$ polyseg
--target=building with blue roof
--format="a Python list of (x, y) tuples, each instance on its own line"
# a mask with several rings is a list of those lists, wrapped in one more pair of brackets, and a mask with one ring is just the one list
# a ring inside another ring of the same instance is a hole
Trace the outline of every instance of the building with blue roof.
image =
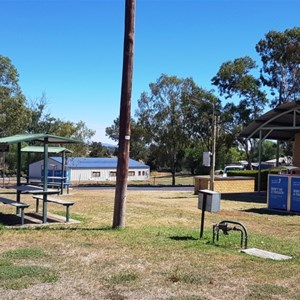
[[(74, 183), (97, 181), (116, 181), (117, 158), (83, 157), (69, 157), (66, 161), (65, 171), (66, 169), (67, 182)], [(129, 160), (128, 180), (145, 180), (149, 179), (150, 173), (150, 167), (140, 162), (130, 159)], [(49, 172), (49, 176), (53, 175), (53, 176), (57, 175), (62, 168), (62, 157), (49, 157), (49, 164), (48, 168)], [(40, 160), (29, 165), (29, 178), (41, 178), (43, 164), (43, 160)]]

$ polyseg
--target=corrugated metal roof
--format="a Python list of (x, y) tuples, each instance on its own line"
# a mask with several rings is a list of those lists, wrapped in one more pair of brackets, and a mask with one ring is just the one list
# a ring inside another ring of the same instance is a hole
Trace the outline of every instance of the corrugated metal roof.
[(30, 141), (36, 141), (45, 142), (46, 139), (49, 143), (58, 143), (56, 144), (63, 143), (82, 143), (82, 141), (77, 140), (69, 138), (52, 135), (46, 134), (18, 134), (20, 135), (16, 135), (8, 137), (0, 138), (0, 143), (5, 143), (9, 144), (25, 142)]
[[(70, 168), (99, 168), (116, 169), (117, 167), (117, 158), (91, 158), (75, 157), (71, 157), (68, 159), (67, 166)], [(150, 167), (142, 163), (141, 163), (132, 159), (129, 159), (129, 167), (132, 168), (141, 168), (145, 169), (146, 167), (147, 169)]]
[(288, 102), (281, 105), (274, 109), (269, 111), (252, 122), (241, 132), (240, 137), (249, 138), (259, 138), (261, 133), (262, 138), (265, 138), (277, 140), (293, 140), (295, 133), (300, 132), (300, 101), (295, 101), (291, 102)]
[[(44, 151), (44, 147), (40, 146), (27, 146), (21, 149), (22, 153), (23, 152), (40, 153), (43, 153)], [(72, 151), (64, 147), (48, 147), (48, 153), (60, 153), (64, 152), (67, 153), (72, 153)]]

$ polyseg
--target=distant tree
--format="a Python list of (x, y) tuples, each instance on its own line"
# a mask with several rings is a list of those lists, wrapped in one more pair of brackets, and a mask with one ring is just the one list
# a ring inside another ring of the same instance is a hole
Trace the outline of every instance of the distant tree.
[(82, 144), (68, 144), (68, 149), (72, 150), (73, 152), (73, 156), (88, 156), (89, 145), (91, 142), (91, 138), (95, 135), (95, 131), (91, 129), (90, 129), (86, 126), (85, 122), (81, 121), (75, 123), (68, 121), (62, 121), (58, 119), (53, 124), (54, 128), (57, 128), (52, 133), (56, 135), (68, 137), (79, 140), (83, 142)]
[(24, 96), (21, 91), (18, 81), (19, 81), (19, 75), (16, 69), (11, 62), (9, 58), (0, 55), (0, 136), (3, 137), (16, 134), (24, 133), (26, 125), (30, 119), (30, 112), (26, 105), (26, 100)]
[(45, 93), (43, 93), (41, 97), (34, 100), (30, 100), (27, 105), (30, 110), (31, 114), (31, 119), (29, 123), (27, 124), (26, 131), (29, 133), (49, 133), (49, 134), (53, 133), (56, 129), (54, 125), (57, 121), (55, 117), (53, 117), (50, 113), (46, 111), (48, 106), (48, 103), (47, 98)]
[[(130, 158), (137, 160), (147, 161), (148, 153), (149, 151), (147, 145), (148, 144), (147, 133), (144, 127), (139, 124), (132, 118), (131, 119), (131, 128), (130, 151)], [(118, 142), (119, 136), (119, 118), (116, 118), (113, 122), (113, 124), (105, 129), (106, 135), (107, 136), (114, 141)]]
[(264, 108), (268, 101), (266, 94), (261, 88), (261, 81), (249, 73), (257, 68), (256, 63), (248, 56), (240, 58), (222, 64), (216, 76), (212, 77), (212, 84), (218, 87), (220, 95), (225, 97), (225, 99), (231, 98), (234, 96), (239, 97), (240, 101), (240, 106), (245, 108), (245, 111), (243, 115), (243, 125), (247, 125), (263, 113)]
[(77, 139), (82, 141), (82, 144), (68, 144), (68, 149), (72, 150), (74, 156), (84, 156), (88, 155), (88, 146), (91, 142), (91, 138), (95, 135), (95, 131), (90, 129), (86, 126), (85, 122), (81, 121), (76, 123), (69, 121), (64, 121), (51, 115), (47, 110), (48, 104), (47, 99), (45, 93), (41, 97), (29, 103), (29, 107), (31, 115), (31, 122), (27, 123), (26, 130), (28, 133), (44, 133)]
[(241, 150), (240, 150), (236, 147), (231, 147), (224, 153), (225, 163), (225, 164), (236, 163), (240, 162), (241, 161), (246, 159), (245, 152)]
[[(205, 168), (202, 168), (203, 158), (203, 152), (208, 149), (203, 149), (202, 145), (199, 144), (201, 143), (194, 143), (196, 144), (191, 144), (187, 149), (186, 147), (185, 151), (184, 167), (191, 172), (192, 175), (198, 174), (202, 173), (200, 172)], [(205, 171), (206, 174), (208, 172), (207, 167)]]
[(300, 27), (296, 27), (292, 29), (288, 29), (283, 32), (273, 31), (268, 32), (265, 36), (265, 38), (259, 41), (256, 46), (256, 50), (261, 57), (263, 65), (260, 71), (261, 73), (260, 79), (262, 80), (263, 84), (269, 87), (274, 97), (271, 104), (273, 108), (285, 102), (299, 100), (300, 96)]
[(212, 84), (218, 87), (220, 95), (225, 97), (225, 99), (231, 98), (234, 96), (239, 98), (241, 100), (237, 105), (232, 102), (225, 105), (222, 116), (225, 132), (230, 135), (233, 142), (238, 143), (243, 147), (246, 154), (249, 165), (250, 167), (253, 156), (255, 145), (255, 140), (248, 141), (247, 139), (237, 139), (242, 129), (248, 125), (258, 117), (261, 115), (267, 102), (266, 93), (261, 88), (261, 82), (253, 76), (250, 72), (257, 68), (256, 63), (249, 57), (243, 57), (222, 64), (216, 76), (212, 78)]
[[(110, 127), (106, 127), (105, 130), (106, 136), (107, 136), (112, 140), (116, 142), (118, 141), (119, 137), (119, 118), (116, 118), (113, 122), (113, 123)], [(135, 120), (131, 119), (131, 126), (134, 121)]]
[(185, 117), (185, 126), (189, 133), (189, 139), (194, 143), (200, 143), (204, 151), (212, 151), (213, 121), (214, 116), (218, 115), (220, 111), (221, 104), (219, 100), (211, 91), (207, 91), (197, 86), (191, 81), (190, 83), (191, 87), (189, 91), (185, 96), (183, 106), (183, 113)]
[[(275, 143), (272, 141), (266, 140), (262, 142), (261, 160), (261, 161), (265, 161), (269, 160), (277, 158), (276, 157), (276, 143)], [(258, 153), (258, 149), (257, 148), (254, 154), (254, 161), (259, 161)]]
[(110, 157), (110, 154), (108, 149), (102, 146), (101, 142), (92, 142), (90, 145), (89, 150), (90, 148), (89, 156), (92, 157)]
[(162, 75), (155, 83), (150, 83), (150, 94), (143, 92), (138, 102), (138, 108), (136, 112), (138, 122), (144, 129), (148, 136), (151, 156), (155, 158), (155, 164), (170, 170), (172, 174), (172, 184), (175, 185), (175, 177), (176, 171), (181, 169), (184, 155), (184, 151), (190, 141), (189, 133), (187, 129), (183, 103), (185, 98), (190, 91), (191, 83), (191, 79), (180, 79), (175, 76)]

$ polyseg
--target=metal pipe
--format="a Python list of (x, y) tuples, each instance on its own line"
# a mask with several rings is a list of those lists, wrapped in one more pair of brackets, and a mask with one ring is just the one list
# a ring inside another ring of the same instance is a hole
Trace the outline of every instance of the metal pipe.
[[(244, 244), (244, 248), (247, 249), (248, 239), (248, 232), (245, 226), (241, 223), (236, 221), (224, 220), (215, 225), (214, 223), (213, 228), (213, 243), (216, 235), (217, 242), (219, 239), (219, 231), (221, 226), (219, 225), (226, 225), (226, 232), (233, 230), (241, 232), (241, 248), (243, 248), (243, 244)], [(239, 226), (242, 228), (232, 227), (233, 228), (227, 227), (227, 223), (234, 224)], [(223, 227), (222, 229), (224, 229)]]

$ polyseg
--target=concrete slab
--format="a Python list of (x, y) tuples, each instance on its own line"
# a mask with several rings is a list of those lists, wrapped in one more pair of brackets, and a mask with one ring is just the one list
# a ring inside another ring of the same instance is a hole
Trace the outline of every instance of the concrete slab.
[(292, 259), (292, 257), (268, 251), (255, 248), (250, 248), (248, 249), (244, 249), (240, 250), (240, 252), (259, 257), (267, 259), (278, 260), (285, 260)]
[(47, 223), (42, 223), (43, 218), (41, 213), (28, 213), (24, 214), (24, 225), (20, 225), (20, 217), (14, 214), (6, 214), (0, 213), (0, 224), (1, 224), (8, 228), (19, 228), (34, 227), (38, 227), (52, 225), (65, 225), (78, 224), (81, 222), (70, 218), (69, 222), (67, 223), (66, 223), (65, 219), (66, 220), (65, 216), (58, 215), (49, 213), (47, 215)]

